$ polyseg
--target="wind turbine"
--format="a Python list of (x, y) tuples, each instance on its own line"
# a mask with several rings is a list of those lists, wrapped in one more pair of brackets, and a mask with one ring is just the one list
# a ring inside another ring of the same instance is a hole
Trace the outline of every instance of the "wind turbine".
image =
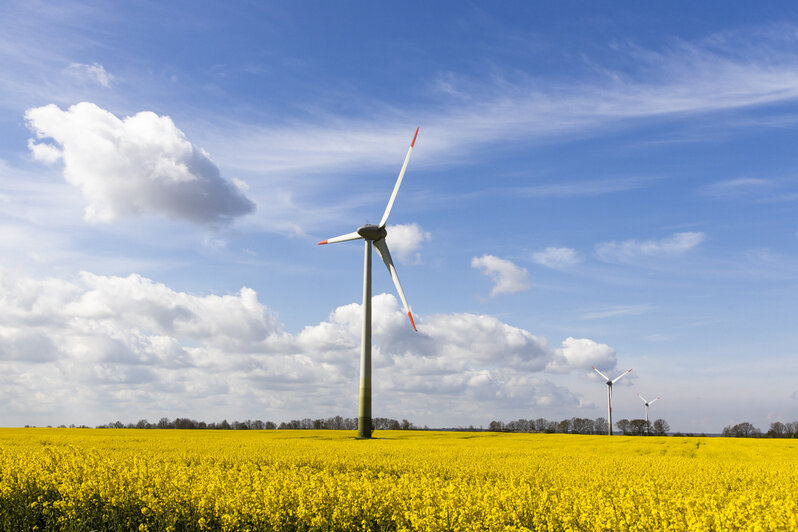
[(612, 394), (612, 388), (613, 384), (632, 371), (632, 368), (623, 373), (614, 379), (609, 378), (593, 366), (592, 368), (602, 377), (606, 380), (606, 384), (608, 385), (608, 435), (613, 435), (612, 422), (612, 408), (611, 404)]
[(637, 396), (644, 402), (645, 406), (645, 417), (647, 434), (650, 435), (649, 414), (649, 406), (661, 398), (658, 397), (651, 401), (647, 401), (643, 396), (638, 393)]
[(379, 225), (367, 224), (360, 227), (354, 232), (321, 241), (319, 245), (362, 239), (365, 241), (361, 353), (358, 429), (358, 439), (371, 439), (372, 429), (372, 383), (371, 379), (372, 369), (372, 324), (371, 271), (372, 246), (376, 249), (388, 269), (413, 329), (417, 331), (413, 318), (385, 240), (387, 234), (386, 225), (407, 167), (419, 129), (417, 128), (387, 205)]

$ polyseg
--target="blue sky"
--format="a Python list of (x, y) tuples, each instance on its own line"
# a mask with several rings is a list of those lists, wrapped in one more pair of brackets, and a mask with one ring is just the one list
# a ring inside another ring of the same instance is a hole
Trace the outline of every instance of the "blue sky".
[(404, 3), (204, 3), (44, 3), (9, 1), (0, 6), (0, 283), (0, 400), (3, 425), (81, 423), (177, 417), (279, 420), (356, 414), (362, 251), (359, 241), (320, 247), (315, 242), (379, 221), (416, 126), (421, 130), (389, 223), (389, 243), (420, 332), (410, 329), (385, 269), (375, 261), (375, 413), (431, 426), (486, 425), (493, 419), (588, 417), (605, 416), (607, 391), (590, 366), (614, 373), (634, 369), (613, 394), (615, 417), (641, 417), (644, 407), (634, 394), (661, 398), (650, 414), (667, 419), (674, 430), (718, 432), (726, 425), (748, 420), (764, 430), (774, 421), (794, 421), (798, 408), (795, 303), (798, 292), (798, 152), (793, 147), (798, 118), (798, 12), (786, 3), (752, 9), (742, 3), (645, 5)]

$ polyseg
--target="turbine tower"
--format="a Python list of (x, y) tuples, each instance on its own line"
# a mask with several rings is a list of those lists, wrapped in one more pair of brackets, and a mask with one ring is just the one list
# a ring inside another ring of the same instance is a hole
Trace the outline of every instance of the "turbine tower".
[(660, 396), (651, 401), (647, 401), (643, 396), (638, 393), (637, 396), (642, 400), (645, 405), (645, 416), (647, 435), (650, 435), (649, 412), (649, 406), (655, 402), (660, 399)]
[(376, 249), (388, 269), (413, 329), (417, 331), (411, 311), (402, 288), (385, 239), (387, 235), (386, 225), (407, 167), (419, 129), (417, 128), (387, 205), (379, 225), (366, 224), (360, 227), (354, 232), (322, 241), (317, 244), (328, 244), (361, 239), (365, 240), (361, 354), (358, 429), (358, 439), (371, 439), (372, 429), (372, 383), (371, 379), (372, 369), (372, 323), (371, 272), (372, 246)]
[(602, 377), (606, 380), (606, 383), (608, 387), (608, 435), (613, 435), (612, 422), (612, 408), (611, 404), (612, 394), (612, 388), (613, 384), (632, 371), (632, 368), (623, 373), (614, 379), (609, 378), (593, 366), (592, 368)]

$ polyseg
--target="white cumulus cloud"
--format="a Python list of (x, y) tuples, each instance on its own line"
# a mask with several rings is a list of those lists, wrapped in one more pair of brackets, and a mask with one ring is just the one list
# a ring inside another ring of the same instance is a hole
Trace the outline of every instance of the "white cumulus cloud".
[(528, 273), (526, 269), (518, 266), (512, 262), (489, 254), (472, 258), (471, 265), (473, 268), (480, 269), (482, 273), (491, 278), (494, 285), (490, 295), (493, 296), (504, 293), (514, 293), (524, 291), (529, 289), (530, 285), (527, 278)]
[(532, 258), (537, 263), (555, 269), (565, 268), (576, 264), (581, 260), (578, 254), (573, 248), (563, 247), (548, 247), (540, 251), (533, 253)]
[(65, 111), (53, 104), (26, 110), (25, 118), (38, 139), (51, 138), (56, 143), (28, 142), (31, 153), (37, 159), (51, 163), (62, 157), (64, 164), (64, 177), (71, 184), (79, 188), (88, 203), (84, 217), (91, 222), (108, 222), (122, 216), (144, 213), (154, 213), (198, 223), (223, 223), (252, 211), (255, 205), (245, 196), (240, 188), (222, 178), (218, 169), (203, 150), (191, 144), (168, 116), (159, 116), (151, 112), (143, 112), (121, 119), (92, 103), (84, 102), (72, 106)]
[(608, 262), (624, 262), (640, 258), (677, 256), (685, 253), (701, 244), (707, 238), (703, 232), (682, 232), (674, 234), (670, 237), (658, 240), (639, 240), (631, 239), (620, 242), (613, 241), (596, 244), (596, 254), (600, 260)]
[(562, 346), (554, 351), (554, 356), (546, 369), (556, 372), (590, 371), (592, 365), (602, 370), (614, 369), (617, 362), (615, 350), (605, 344), (598, 343), (590, 339), (569, 337), (562, 342)]
[(421, 259), (419, 251), (422, 244), (431, 239), (431, 234), (425, 231), (417, 224), (402, 224), (392, 225), (387, 227), (388, 235), (386, 238), (391, 254), (400, 262), (406, 263), (411, 262), (419, 263)]
[(45, 143), (36, 143), (33, 139), (29, 139), (27, 144), (33, 158), (42, 162), (49, 164), (53, 164), (62, 158), (62, 151), (57, 147), (53, 145)]

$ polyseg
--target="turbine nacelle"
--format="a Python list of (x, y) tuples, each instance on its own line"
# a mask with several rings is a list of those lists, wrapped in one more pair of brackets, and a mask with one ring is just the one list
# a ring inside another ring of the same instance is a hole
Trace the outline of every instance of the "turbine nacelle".
[(642, 395), (638, 393), (637, 395), (643, 402), (646, 407), (650, 406), (652, 404), (661, 398), (662, 397), (657, 397), (654, 399), (650, 401), (646, 400)]
[(613, 384), (632, 371), (632, 369), (630, 369), (620, 375), (614, 379), (611, 379), (606, 375), (600, 371), (594, 366), (591, 368), (602, 377), (606, 380), (606, 384), (611, 387)]
[(384, 226), (379, 226), (371, 224), (366, 224), (358, 228), (356, 232), (364, 239), (374, 241), (382, 239), (387, 236), (387, 232)]

